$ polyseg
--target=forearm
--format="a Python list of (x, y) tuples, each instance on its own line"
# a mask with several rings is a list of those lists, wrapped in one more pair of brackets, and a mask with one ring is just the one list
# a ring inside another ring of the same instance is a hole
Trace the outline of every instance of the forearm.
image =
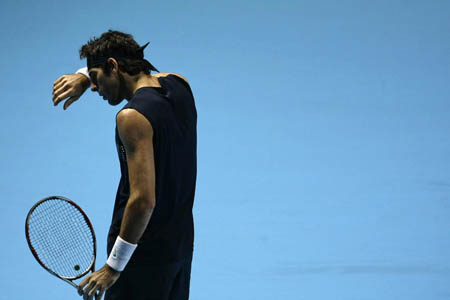
[(131, 195), (126, 206), (123, 217), (119, 236), (126, 241), (133, 244), (137, 244), (139, 240), (144, 232), (150, 220), (154, 207), (154, 201), (151, 201), (148, 197), (136, 196)]
[(148, 197), (136, 197), (131, 194), (125, 209), (122, 221), (120, 233), (115, 242), (107, 261), (107, 265), (113, 269), (120, 272), (123, 271), (136, 248), (138, 242), (146, 228), (153, 212), (154, 204)]

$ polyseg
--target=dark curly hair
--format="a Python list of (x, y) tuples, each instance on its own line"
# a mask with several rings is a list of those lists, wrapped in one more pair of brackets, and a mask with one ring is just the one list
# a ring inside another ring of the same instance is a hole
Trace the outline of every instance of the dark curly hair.
[(142, 47), (138, 45), (131, 34), (127, 34), (119, 31), (109, 30), (102, 34), (99, 38), (95, 37), (91, 38), (87, 43), (81, 47), (79, 53), (81, 59), (86, 58), (88, 61), (88, 67), (90, 63), (95, 62), (95, 66), (100, 66), (107, 75), (110, 71), (110, 66), (106, 60), (111, 57), (115, 58), (118, 62), (120, 70), (131, 75), (135, 75), (141, 72), (145, 74), (149, 75), (151, 70), (158, 71), (151, 63), (144, 58), (144, 49), (148, 44), (148, 43)]

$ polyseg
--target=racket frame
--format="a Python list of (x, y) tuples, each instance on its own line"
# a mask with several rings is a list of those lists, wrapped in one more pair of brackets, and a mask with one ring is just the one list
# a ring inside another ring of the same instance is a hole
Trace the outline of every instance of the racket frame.
[[(25, 227), (26, 239), (29, 247), (33, 255), (40, 265), (51, 274), (61, 279), (78, 289), (78, 285), (72, 281), (78, 279), (88, 274), (90, 271), (95, 272), (96, 251), (97, 253), (96, 244), (96, 239), (94, 230), (92, 224), (89, 219), (85, 212), (76, 203), (69, 199), (65, 197), (61, 196), (51, 196), (40, 200), (36, 203), (33, 206), (28, 213), (26, 218)], [(92, 234), (94, 247), (93, 252), (93, 257), (91, 263), (87, 269), (84, 272), (77, 276), (71, 276), (69, 277), (60, 275), (49, 268), (41, 261), (36, 251), (32, 245), (30, 240), (28, 223), (31, 216), (35, 209), (44, 202), (48, 201), (50, 200), (62, 200), (67, 202), (71, 205), (78, 209), (78, 210), (82, 215), (86, 223), (90, 229)]]

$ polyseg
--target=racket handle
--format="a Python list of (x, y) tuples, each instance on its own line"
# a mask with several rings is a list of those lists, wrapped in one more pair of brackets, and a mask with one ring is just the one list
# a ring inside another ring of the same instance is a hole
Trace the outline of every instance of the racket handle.
[(71, 285), (78, 290), (78, 285), (77, 285), (71, 281), (63, 278), (62, 279)]

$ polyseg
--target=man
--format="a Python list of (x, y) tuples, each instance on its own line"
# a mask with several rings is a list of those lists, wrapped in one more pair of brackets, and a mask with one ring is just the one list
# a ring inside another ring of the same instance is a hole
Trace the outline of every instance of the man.
[[(196, 127), (197, 115), (193, 95), (188, 83), (181, 75), (166, 73), (151, 74), (151, 70), (157, 70), (144, 58), (143, 51), (146, 45), (141, 48), (131, 35), (111, 30), (91, 40), (80, 48), (80, 58), (86, 58), (91, 89), (113, 105), (120, 104), (124, 98), (129, 102), (116, 115), (116, 144), (120, 162), (121, 176), (114, 207), (112, 221), (108, 236), (108, 259), (105, 265), (82, 281), (78, 291), (86, 299), (100, 299), (104, 293), (107, 300), (188, 299), (193, 245), (193, 221), (192, 210), (196, 180)], [(54, 106), (65, 100), (64, 110), (82, 95), (89, 85), (89, 78), (81, 74), (70, 74), (61, 77), (54, 82), (53, 98)]]

